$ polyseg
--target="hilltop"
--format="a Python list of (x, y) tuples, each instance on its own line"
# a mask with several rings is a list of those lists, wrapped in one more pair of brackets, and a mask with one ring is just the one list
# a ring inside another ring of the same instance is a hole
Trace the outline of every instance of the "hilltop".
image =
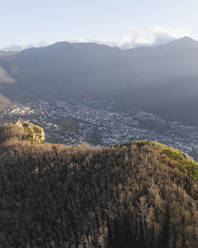
[(1, 177), (0, 184), (0, 231), (0, 237), (2, 247), (81, 247), (92, 248), (96, 247), (123, 248), (131, 247), (138, 248), (146, 247), (169, 248), (181, 247), (190, 248), (196, 248), (198, 241), (198, 164), (188, 155), (175, 149), (159, 143), (148, 141), (130, 142), (126, 144), (96, 148), (84, 144), (75, 147), (56, 144), (52, 144), (30, 139), (27, 131), (14, 124), (7, 124), (0, 127), (0, 173)]

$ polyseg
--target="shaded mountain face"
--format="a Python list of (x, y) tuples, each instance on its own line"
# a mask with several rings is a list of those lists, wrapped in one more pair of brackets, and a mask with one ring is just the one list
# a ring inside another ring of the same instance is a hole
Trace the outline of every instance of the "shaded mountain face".
[[(13, 56), (17, 53), (11, 52), (0, 51), (0, 88), (5, 84), (11, 84), (15, 82), (15, 80), (16, 79), (12, 78), (11, 73), (8, 68), (9, 68), (9, 66), (12, 62)], [(0, 91), (0, 112), (2, 111), (10, 105), (11, 103), (9, 99), (1, 94), (1, 89)]]
[(5, 96), (13, 100), (24, 101), (41, 98), (50, 100), (53, 97), (64, 100), (74, 99), (78, 97), (89, 96), (104, 96), (113, 97), (115, 101), (115, 109), (129, 112), (134, 108), (140, 108), (147, 111), (163, 114), (167, 118), (189, 122), (198, 123), (198, 116), (196, 113), (196, 107), (198, 103), (198, 72), (197, 68), (198, 62), (198, 42), (186, 37), (180, 39), (173, 41), (168, 44), (157, 47), (147, 47), (125, 50), (89, 43), (82, 44), (76, 43), (61, 42), (44, 48), (35, 48), (27, 49), (19, 53), (6, 56), (0, 54), (0, 92)]
[(0, 215), (1, 243), (2, 247), (57, 247), (66, 248), (71, 247), (82, 248), (126, 248), (130, 247), (139, 248), (173, 248), (178, 247), (197, 248), (198, 238), (198, 209), (197, 205), (198, 197), (198, 165), (190, 156), (170, 147), (154, 142), (148, 142), (142, 141), (113, 146), (96, 148), (85, 145), (74, 147), (45, 143), (39, 143), (35, 140), (30, 140), (29, 134), (15, 124), (7, 124), (0, 127), (0, 159), (1, 163), (0, 170), (1, 177), (0, 184)]
[(6, 98), (0, 94), (0, 112), (1, 112), (7, 108), (7, 107), (11, 105), (11, 102)]

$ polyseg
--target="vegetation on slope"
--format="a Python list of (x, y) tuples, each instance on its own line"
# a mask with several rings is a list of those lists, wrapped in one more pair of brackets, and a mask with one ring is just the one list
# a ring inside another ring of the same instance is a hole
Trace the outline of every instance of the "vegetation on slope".
[(66, 248), (75, 247), (79, 248), (83, 247), (90, 248), (98, 247), (105, 248), (149, 247), (166, 248), (196, 248), (198, 243), (198, 183), (196, 173), (190, 173), (188, 167), (198, 166), (192, 159), (183, 155), (179, 151), (157, 143), (149, 142), (136, 142), (118, 146), (97, 148), (86, 146), (72, 147), (45, 143), (41, 144), (28, 141), (24, 133), (11, 124), (0, 128), (0, 220), (0, 241), (2, 247), (60, 247)]
[(175, 148), (168, 146), (164, 144), (152, 141), (148, 141), (142, 140), (144, 141), (139, 141), (131, 142), (124, 144), (116, 145), (116, 147), (126, 146), (130, 146), (134, 144), (139, 147), (151, 146), (151, 150), (157, 150), (160, 156), (160, 161), (165, 164), (172, 167), (176, 167), (178, 168), (192, 178), (198, 180), (198, 165), (197, 163), (192, 157), (185, 153)]

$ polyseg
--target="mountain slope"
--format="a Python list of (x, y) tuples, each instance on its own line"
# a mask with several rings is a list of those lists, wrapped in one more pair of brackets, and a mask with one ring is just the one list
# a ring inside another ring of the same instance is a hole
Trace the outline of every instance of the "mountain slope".
[(9, 100), (0, 94), (0, 112), (6, 109), (11, 103)]
[(131, 247), (138, 248), (142, 247), (173, 248), (177, 247), (196, 248), (198, 241), (198, 216), (197, 199), (198, 187), (197, 174), (198, 164), (185, 154), (163, 145), (152, 142), (139, 142), (109, 147), (95, 148), (84, 145), (77, 147), (70, 147), (45, 143), (40, 144), (27, 141), (21, 130), (10, 124), (0, 127), (0, 158), (1, 162), (0, 171), (1, 176), (0, 187), (1, 202), (0, 213), (1, 219), (0, 226), (2, 247), (81, 247), (92, 248), (96, 247), (123, 248)]
[(0, 65), (4, 74), (2, 74), (5, 82), (11, 80), (16, 83), (9, 84), (1, 83), (0, 90), (1, 94), (11, 99), (26, 102), (30, 100), (35, 100), (40, 98), (50, 100), (56, 97), (57, 99), (68, 100), (86, 96), (105, 96), (114, 98), (116, 110), (122, 110), (130, 112), (132, 108), (140, 108), (146, 111), (158, 113), (162, 114), (170, 119), (179, 120), (196, 124), (198, 123), (198, 117), (196, 113), (196, 107), (198, 103), (198, 72), (197, 68), (198, 60), (198, 42), (186, 37), (185, 37), (157, 47), (147, 47), (125, 50), (89, 43), (84, 44), (63, 42), (57, 43), (47, 47), (27, 49), (10, 57), (5, 61), (0, 59)]

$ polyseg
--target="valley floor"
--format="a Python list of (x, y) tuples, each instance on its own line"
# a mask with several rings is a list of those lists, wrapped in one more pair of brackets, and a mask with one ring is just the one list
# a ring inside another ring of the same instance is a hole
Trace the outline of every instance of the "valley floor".
[(17, 105), (5, 111), (0, 117), (0, 122), (13, 121), (20, 118), (32, 122), (41, 126), (46, 130), (47, 141), (72, 145), (79, 144), (83, 142), (86, 142), (92, 145), (109, 145), (127, 142), (131, 140), (152, 140), (164, 143), (179, 149), (191, 155), (196, 159), (198, 159), (198, 128), (194, 126), (189, 126), (176, 121), (168, 121), (159, 116), (152, 113), (147, 113), (141, 110), (137, 110), (131, 109), (131, 114), (115, 111), (112, 99), (102, 99), (84, 98), (73, 102), (62, 102), (55, 99), (50, 102), (40, 100), (36, 102), (30, 102), (25, 105)]

